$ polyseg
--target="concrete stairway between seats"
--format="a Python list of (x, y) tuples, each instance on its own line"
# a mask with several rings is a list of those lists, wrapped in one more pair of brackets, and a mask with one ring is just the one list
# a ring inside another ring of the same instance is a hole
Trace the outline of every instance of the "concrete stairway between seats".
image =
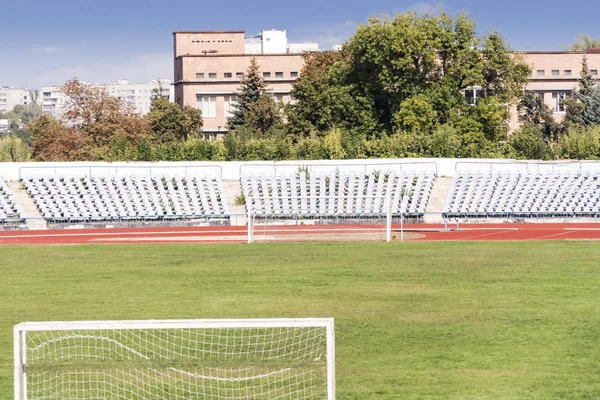
[(241, 188), (239, 180), (223, 180), (223, 186), (225, 194), (227, 200), (231, 215), (231, 224), (240, 226), (241, 225), (247, 225), (247, 212), (245, 206), (240, 206), (235, 204), (235, 198), (241, 194)]
[(453, 178), (447, 177), (437, 177), (434, 182), (427, 206), (425, 211), (424, 222), (427, 223), (439, 223), (443, 222), (442, 213)]
[(16, 204), (22, 211), (24, 215), (23, 216), (26, 220), (26, 224), (29, 230), (42, 230), (47, 229), (47, 225), (42, 215), (37, 208), (33, 200), (29, 195), (23, 186), (20, 181), (8, 181), (7, 185), (13, 193)]

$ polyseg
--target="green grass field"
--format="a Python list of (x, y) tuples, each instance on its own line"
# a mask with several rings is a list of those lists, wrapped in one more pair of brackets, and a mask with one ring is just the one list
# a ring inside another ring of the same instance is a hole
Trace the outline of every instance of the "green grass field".
[(12, 326), (22, 321), (59, 320), (284, 317), (335, 317), (336, 326), (336, 363), (338, 399), (498, 399), (555, 399), (600, 399), (600, 246), (593, 242), (528, 242), (524, 243), (458, 242), (454, 243), (361, 243), (221, 245), (114, 245), (38, 247), (0, 247), (0, 399), (12, 398)]

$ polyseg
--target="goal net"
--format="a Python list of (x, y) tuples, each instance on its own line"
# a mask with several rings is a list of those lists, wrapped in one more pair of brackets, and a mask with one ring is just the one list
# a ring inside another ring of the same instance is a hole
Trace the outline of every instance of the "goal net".
[(282, 196), (254, 197), (247, 199), (248, 219), (248, 243), (259, 241), (390, 241), (392, 237), (391, 233), (392, 213), (390, 196), (344, 196), (327, 197), (321, 196)]
[(18, 324), (14, 329), (15, 375), (14, 400), (55, 399), (120, 399), (328, 399), (335, 399), (333, 319), (250, 319), (243, 320), (99, 321), (93, 322), (39, 322)]

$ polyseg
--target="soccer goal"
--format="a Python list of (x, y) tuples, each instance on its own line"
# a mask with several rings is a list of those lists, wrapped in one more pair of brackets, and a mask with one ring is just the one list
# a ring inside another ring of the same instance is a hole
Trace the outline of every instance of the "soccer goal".
[(121, 400), (162, 399), (335, 399), (335, 359), (333, 319), (168, 320), (134, 321), (44, 322), (26, 322), (14, 327), (14, 400), (55, 399), (117, 399)]
[(392, 238), (392, 210), (390, 196), (337, 196), (333, 197), (313, 196), (268, 196), (247, 198), (248, 222), (248, 243), (259, 241), (385, 241), (390, 242)]

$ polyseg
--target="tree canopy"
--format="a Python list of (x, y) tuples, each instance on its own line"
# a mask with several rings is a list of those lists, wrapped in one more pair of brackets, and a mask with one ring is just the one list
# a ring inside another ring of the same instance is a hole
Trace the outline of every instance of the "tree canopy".
[[(297, 124), (296, 129), (306, 135), (313, 130), (320, 131), (336, 127), (359, 131), (369, 136), (394, 132), (417, 133), (431, 133), (437, 127), (447, 124), (458, 127), (465, 125), (475, 127), (492, 140), (498, 136), (498, 131), (504, 131), (503, 122), (507, 117), (507, 105), (514, 104), (520, 99), (530, 71), (519, 55), (512, 53), (501, 36), (497, 32), (481, 37), (477, 36), (475, 23), (464, 13), (453, 19), (446, 14), (420, 16), (414, 11), (389, 19), (371, 18), (368, 24), (361, 26), (340, 53), (313, 53), (306, 55), (306, 64), (292, 92), (296, 102), (289, 110), (289, 120)], [(475, 88), (485, 100), (472, 105), (465, 100), (464, 91), (469, 88)]]
[(600, 48), (600, 40), (596, 40), (592, 38), (586, 34), (579, 34), (574, 44), (567, 46), (563, 46), (563, 50), (568, 51), (585, 51), (594, 48)]

